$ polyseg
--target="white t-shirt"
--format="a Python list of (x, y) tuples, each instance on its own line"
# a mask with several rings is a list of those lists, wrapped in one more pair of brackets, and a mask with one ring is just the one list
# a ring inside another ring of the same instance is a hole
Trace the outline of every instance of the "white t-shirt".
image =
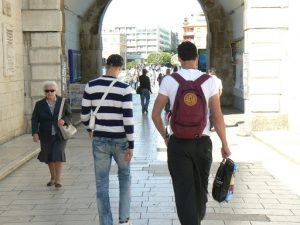
[[(159, 93), (163, 95), (168, 96), (170, 100), (170, 109), (172, 110), (174, 103), (174, 102), (179, 85), (175, 79), (171, 76), (166, 76), (162, 81), (161, 85), (160, 86)], [(205, 96), (207, 104), (207, 108), (208, 108), (208, 104), (209, 98), (217, 94), (218, 94), (218, 86), (215, 79), (211, 79), (206, 80), (201, 86)], [(195, 80), (203, 74), (205, 74), (200, 71), (195, 69), (180, 69), (180, 70), (176, 72), (181, 75), (185, 80)], [(209, 112), (207, 115), (207, 123), (205, 128), (203, 132), (204, 135), (210, 135), (209, 126)]]

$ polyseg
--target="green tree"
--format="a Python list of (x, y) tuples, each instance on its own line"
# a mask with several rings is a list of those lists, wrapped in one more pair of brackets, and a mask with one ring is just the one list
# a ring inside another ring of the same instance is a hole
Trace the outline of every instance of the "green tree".
[(161, 55), (162, 65), (169, 65), (171, 61), (171, 54), (167, 52), (161, 52)]
[(159, 52), (155, 53), (150, 53), (148, 56), (147, 60), (147, 64), (164, 65), (169, 64), (171, 59), (171, 54), (167, 52)]
[(175, 66), (179, 66), (180, 64), (180, 62), (178, 60), (178, 54), (176, 54), (172, 56), (171, 59), (171, 64)]
[(131, 61), (127, 63), (127, 69), (129, 69), (133, 68), (137, 65), (136, 61)]
[(161, 64), (161, 60), (160, 53), (150, 53), (147, 58), (147, 64), (152, 64), (159, 65)]

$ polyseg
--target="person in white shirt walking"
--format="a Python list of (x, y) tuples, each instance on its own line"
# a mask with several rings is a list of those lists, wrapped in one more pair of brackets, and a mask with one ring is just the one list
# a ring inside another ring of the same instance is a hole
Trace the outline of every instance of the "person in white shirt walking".
[[(207, 109), (211, 108), (216, 131), (222, 143), (221, 154), (223, 158), (229, 157), (231, 153), (227, 143), (226, 133), (224, 121), (220, 106), (218, 88), (215, 80), (210, 78), (203, 82), (201, 86), (205, 100), (206, 114), (205, 127), (201, 135), (186, 139), (175, 135), (171, 129), (170, 135), (166, 130), (165, 125), (161, 117), (162, 111), (170, 98), (172, 116), (174, 116), (174, 104), (179, 87), (179, 83), (175, 80), (173, 76), (168, 76), (163, 79), (160, 87), (158, 96), (155, 101), (152, 113), (152, 119), (159, 133), (164, 139), (167, 146), (168, 160), (168, 166), (172, 180), (174, 190), (177, 212), (181, 225), (199, 225), (205, 216), (206, 210), (208, 181), (212, 160), (212, 144), (210, 135)], [(178, 57), (182, 67), (177, 73), (187, 81), (196, 81), (201, 78), (204, 74), (196, 68), (198, 60), (197, 49), (195, 45), (189, 41), (185, 41), (178, 46)], [(188, 104), (190, 103), (189, 98), (186, 98)]]

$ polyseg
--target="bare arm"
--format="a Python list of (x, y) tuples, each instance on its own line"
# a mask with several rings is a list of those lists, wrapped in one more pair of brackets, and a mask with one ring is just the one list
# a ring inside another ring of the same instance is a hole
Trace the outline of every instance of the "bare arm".
[(212, 112), (212, 117), (214, 126), (217, 133), (222, 143), (222, 147), (221, 152), (223, 158), (226, 158), (230, 156), (231, 154), (230, 149), (229, 149), (226, 137), (226, 132), (224, 120), (220, 105), (220, 101), (219, 94), (215, 94), (217, 95), (212, 96), (209, 101), (209, 106)]
[(167, 137), (166, 139), (166, 133), (165, 126), (161, 117), (161, 114), (164, 107), (168, 101), (168, 97), (164, 95), (160, 94), (159, 94), (156, 99), (153, 107), (152, 114), (152, 119), (157, 129), (160, 134), (164, 139), (167, 145), (168, 139)]

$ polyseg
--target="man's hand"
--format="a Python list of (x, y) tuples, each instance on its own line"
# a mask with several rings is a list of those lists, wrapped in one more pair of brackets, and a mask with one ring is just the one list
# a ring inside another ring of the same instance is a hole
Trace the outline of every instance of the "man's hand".
[(167, 137), (165, 138), (164, 139), (165, 144), (167, 147), (170, 139), (170, 137)]
[(130, 161), (132, 159), (133, 155), (133, 149), (127, 149), (127, 150), (125, 154), (124, 160), (126, 161)]
[(231, 154), (231, 152), (228, 146), (226, 145), (224, 146), (222, 146), (221, 150), (222, 158), (228, 158)]
[(92, 139), (93, 139), (93, 131), (91, 130), (92, 131), (88, 131), (89, 138)]
[(33, 141), (37, 143), (38, 141), (39, 143), (40, 138), (39, 140), (39, 136), (36, 132), (34, 135), (33, 133)]

